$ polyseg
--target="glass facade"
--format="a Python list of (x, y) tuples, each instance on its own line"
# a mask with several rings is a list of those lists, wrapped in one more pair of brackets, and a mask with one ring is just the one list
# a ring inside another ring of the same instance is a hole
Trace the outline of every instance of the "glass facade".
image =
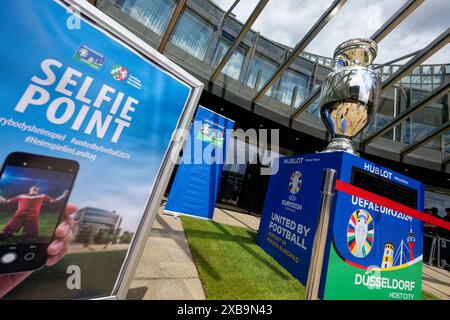
[[(243, 66), (244, 60), (246, 55), (246, 51), (242, 48), (238, 47), (234, 52), (222, 71), (225, 74), (231, 77), (236, 80), (240, 80), (241, 73)], [(219, 42), (214, 54), (213, 60), (214, 62), (214, 67), (217, 67), (231, 46), (231, 42), (225, 39), (221, 39)]]
[(283, 74), (280, 84), (279, 89), (276, 95), (277, 100), (287, 105), (292, 106), (296, 108), (303, 102), (306, 96), (308, 80), (308, 77), (300, 73), (289, 70)]
[[(217, 206), (254, 214), (259, 215), (263, 211), (264, 200), (270, 177), (269, 175), (261, 175), (261, 168), (270, 162), (267, 158), (267, 150), (264, 150), (251, 144), (235, 138), (230, 141), (227, 154), (227, 159), (222, 172), (221, 182), (217, 198)], [(277, 158), (281, 155), (271, 152), (271, 158)], [(243, 157), (245, 154), (245, 159), (238, 159)]]
[[(211, 72), (218, 66), (243, 26), (232, 15), (223, 19), (223, 12), (208, 0), (188, 0), (169, 39), (174, 46), (168, 46), (165, 53), (180, 60), (184, 68), (191, 70), (201, 70), (206, 73)], [(224, 82), (234, 84), (225, 88), (241, 98), (251, 101), (259, 90), (266, 84), (292, 50), (260, 35), (251, 30), (234, 52), (221, 72), (228, 77)], [(249, 213), (260, 213), (264, 202), (264, 197), (269, 177), (260, 175), (260, 170), (263, 164), (257, 160), (261, 150), (251, 144), (237, 140), (232, 146), (236, 149), (234, 154), (247, 154), (246, 162), (239, 164), (226, 160), (230, 164), (225, 164), (217, 200), (217, 205)], [(261, 106), (273, 110), (287, 117), (291, 116), (314, 91), (318, 89), (333, 66), (333, 59), (306, 52), (302, 53), (265, 94)], [(393, 118), (409, 109), (426, 96), (433, 90), (450, 79), (450, 63), (441, 65), (422, 65), (415, 68), (381, 96), (379, 109), (369, 127), (356, 139), (361, 139), (390, 122)], [(101, 3), (112, 3), (116, 9), (109, 8), (107, 13), (115, 18), (115, 10), (119, 10), (132, 18), (140, 27), (129, 26), (131, 30), (143, 30), (142, 26), (150, 31), (139, 34), (145, 40), (152, 31), (161, 38), (166, 29), (177, 4), (177, 0), (98, 0), (101, 8)], [(397, 143), (398, 150), (420, 140), (435, 129), (450, 120), (449, 113), (449, 98), (447, 94), (405, 120), (382, 136)], [(428, 143), (424, 146), (444, 158), (450, 156), (450, 131)], [(450, 197), (448, 191), (429, 189), (426, 194), (426, 207), (437, 206), (441, 212), (448, 203)], [(401, 65), (373, 65), (383, 82), (388, 79), (401, 68)], [(307, 120), (321, 125), (319, 99), (316, 99), (307, 109), (304, 116), (308, 116)]]
[(445, 216), (445, 209), (450, 207), (450, 191), (447, 189), (439, 188), (427, 187), (425, 194), (425, 208), (429, 208), (436, 207), (438, 210), (438, 214), (441, 218)]
[[(207, 0), (196, 0), (191, 3), (187, 3), (172, 34), (170, 42), (205, 65), (195, 65), (195, 67), (212, 72), (222, 59), (242, 26), (237, 20), (230, 16), (223, 19), (223, 11)], [(249, 100), (253, 99), (255, 95), (268, 81), (291, 50), (250, 31), (221, 72), (238, 83), (226, 89), (238, 88), (248, 86), (249, 92), (237, 91), (236, 93)], [(297, 109), (320, 84), (332, 68), (333, 62), (330, 58), (303, 52), (293, 64), (265, 94), (272, 99), (263, 98), (265, 106), (288, 117)], [(415, 68), (382, 96), (379, 110), (370, 126), (364, 133), (368, 134), (385, 125), (397, 115), (408, 109), (450, 78), (450, 64), (442, 65), (422, 65)], [(383, 137), (405, 144), (414, 143), (422, 138), (449, 119), (448, 94), (403, 122)], [(123, 12), (158, 35), (163, 34), (176, 5), (176, 0), (98, 0), (102, 2), (112, 2)], [(390, 78), (402, 65), (373, 65), (383, 82)], [(448, 133), (425, 146), (448, 153)], [(315, 116), (319, 125), (319, 102), (317, 99), (305, 112)]]
[[(277, 64), (269, 60), (259, 53), (258, 52), (252, 60), (250, 69), (247, 81), (247, 85), (254, 89), (258, 91), (266, 84), (273, 75), (278, 67)], [(271, 96), (272, 91), (272, 87), (266, 94)]]
[[(213, 33), (213, 27), (190, 10), (185, 10), (181, 16), (173, 33), (170, 41), (181, 49), (198, 59), (203, 60)], [(189, 33), (185, 31), (189, 29)]]
[(128, 15), (154, 32), (158, 35), (162, 35), (166, 29), (175, 8), (176, 4), (175, 0), (154, 0), (150, 1), (146, 0), (116, 0), (115, 5)]

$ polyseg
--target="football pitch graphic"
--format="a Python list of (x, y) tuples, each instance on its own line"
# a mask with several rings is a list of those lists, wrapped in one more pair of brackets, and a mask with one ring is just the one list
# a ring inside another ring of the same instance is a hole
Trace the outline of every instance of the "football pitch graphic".
[(45, 243), (52, 239), (55, 228), (58, 222), (59, 217), (59, 213), (42, 212), (39, 217), (39, 232), (37, 237), (30, 238), (25, 236), (24, 229), (20, 229), (19, 232), (7, 237), (2, 237), (2, 235), (4, 228), (13, 215), (13, 212), (7, 213), (0, 211), (0, 245), (11, 245), (35, 243)]

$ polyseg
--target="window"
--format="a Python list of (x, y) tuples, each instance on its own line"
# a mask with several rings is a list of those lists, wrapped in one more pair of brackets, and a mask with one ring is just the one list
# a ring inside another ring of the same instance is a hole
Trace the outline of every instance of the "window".
[(433, 76), (433, 83), (436, 84), (440, 84), (442, 81), (442, 77), (440, 76)]
[(449, 207), (450, 199), (450, 193), (448, 189), (438, 188), (436, 187), (426, 186), (425, 197), (424, 201), (425, 203), (425, 207), (429, 208), (434, 207), (438, 208), (438, 214), (441, 218), (445, 216), (445, 209)]
[(189, 10), (185, 10), (179, 20), (170, 41), (177, 46), (198, 59), (203, 61), (210, 40), (213, 32), (212, 26), (195, 14)]
[(116, 1), (116, 5), (120, 7), (123, 12), (127, 13), (131, 17), (145, 26), (157, 34), (162, 35), (165, 31), (176, 6), (175, 0), (154, 0), (150, 1), (146, 0), (122, 0)]
[(420, 83), (420, 77), (418, 76), (411, 76), (410, 79), (411, 79), (411, 83), (418, 84)]
[[(259, 54), (256, 54), (252, 61), (248, 76), (247, 85), (255, 89), (255, 90), (259, 90), (267, 83), (270, 78), (275, 72), (277, 68), (277, 65), (266, 58)], [(270, 95), (272, 91), (272, 87), (267, 91), (266, 95)]]
[(430, 74), (431, 70), (430, 71), (430, 66), (422, 66), (422, 74)]
[[(239, 80), (243, 64), (245, 58), (246, 52), (243, 48), (238, 47), (233, 53), (231, 57), (221, 72), (237, 80)], [(214, 67), (217, 67), (229, 49), (231, 44), (228, 40), (221, 39), (213, 57)]]
[(446, 74), (450, 74), (450, 65), (445, 65), (445, 72)]
[(277, 95), (277, 99), (287, 105), (291, 105), (295, 98), (295, 102), (294, 106), (297, 107), (302, 103), (305, 98), (306, 90), (308, 81), (308, 77), (304, 75), (294, 71), (289, 70), (289, 71), (284, 72), (282, 76), (278, 94)]
[(441, 66), (433, 66), (433, 73), (436, 74), (441, 74), (442, 72), (442, 70)]
[(423, 76), (422, 79), (422, 83), (428, 84), (431, 83), (431, 76)]
[(390, 74), (391, 73), (390, 70), (390, 66), (384, 66), (383, 69), (383, 73), (386, 74)]

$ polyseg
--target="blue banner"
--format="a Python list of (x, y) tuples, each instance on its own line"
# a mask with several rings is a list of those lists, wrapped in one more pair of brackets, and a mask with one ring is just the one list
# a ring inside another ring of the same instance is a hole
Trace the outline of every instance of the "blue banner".
[[(0, 186), (0, 246), (2, 255), (20, 248), (7, 246), (19, 241), (26, 243), (23, 237), (32, 232), (39, 243), (47, 244), (55, 239), (53, 232), (63, 209), (46, 203), (50, 199), (70, 204), (78, 209), (73, 239), (64, 258), (54, 267), (29, 272), (31, 276), (18, 287), (8, 287), (5, 292), (0, 274), (0, 294), (9, 293), (8, 298), (41, 299), (91, 298), (111, 295), (132, 240), (143, 218), (159, 171), (165, 159), (172, 135), (190, 96), (192, 88), (89, 21), (74, 15), (68, 8), (59, 2), (47, 0), (2, 0), (0, 4), (2, 31), (0, 35), (1, 67), (3, 75), (0, 79), (0, 135), (1, 139), (0, 160), (3, 164)], [(74, 164), (71, 172), (48, 174), (37, 168), (24, 169), (10, 164), (23, 156), (23, 166), (32, 166), (50, 161), (59, 164)], [(69, 290), (66, 283), (68, 275), (66, 271), (69, 265), (77, 265), (82, 271), (82, 287), (78, 290)], [(26, 270), (27, 256), (22, 260), (21, 252), (11, 252), (1, 260), (13, 265), (12, 258), (17, 257), (17, 270)], [(42, 206), (34, 205), (32, 212), (22, 210), (32, 197), (38, 197)], [(36, 243), (30, 242), (28, 250), (36, 249)], [(101, 219), (92, 219), (94, 214)]]
[(307, 276), (319, 210), (320, 208), (322, 175), (325, 168), (331, 168), (339, 165), (340, 159), (337, 155), (329, 153), (318, 156), (294, 156), (280, 158), (278, 173), (271, 176), (267, 192), (258, 235), (258, 244), (298, 279), (302, 284), (306, 285)]
[(234, 126), (234, 121), (226, 118), (203, 107), (199, 106), (195, 116), (194, 123), (190, 131), (190, 135), (183, 149), (183, 155), (174, 180), (165, 209), (168, 212), (179, 214), (184, 214), (203, 218), (212, 219), (222, 171), (224, 162), (226, 158), (226, 151), (228, 142), (231, 134), (231, 130)]

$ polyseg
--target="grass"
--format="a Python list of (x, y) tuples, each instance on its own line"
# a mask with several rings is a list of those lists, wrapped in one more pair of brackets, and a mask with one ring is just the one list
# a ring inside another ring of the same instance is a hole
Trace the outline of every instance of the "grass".
[(422, 300), (440, 300), (439, 298), (428, 292), (424, 291), (422, 291)]
[(302, 300), (305, 296), (305, 289), (296, 279), (256, 244), (257, 233), (248, 229), (224, 225), (210, 221), (191, 218), (183, 216), (182, 221), (195, 262), (208, 299), (251, 300), (267, 299)]
[[(305, 300), (305, 290), (304, 286), (256, 244), (257, 233), (249, 229), (225, 225), (210, 221), (181, 216), (187, 239), (204, 288), (207, 299), (218, 300), (224, 299), (229, 300), (258, 300), (262, 299), (287, 300)], [(440, 300), (428, 292), (422, 291), (422, 300)]]
[[(114, 251), (102, 251), (68, 254), (57, 264), (51, 267), (46, 267), (34, 273), (21, 284), (4, 297), (7, 299), (79, 299), (89, 297), (107, 296), (111, 294), (112, 290), (126, 254), (126, 250), (118, 250)], [(68, 290), (66, 283), (67, 279), (70, 275), (66, 273), (67, 267), (71, 265), (76, 265), (80, 267), (81, 273), (81, 290)]]
[[(40, 229), (39, 236), (35, 239), (23, 238), (23, 229), (17, 233), (5, 240), (0, 240), (0, 245), (9, 245), (20, 244), (21, 242), (28, 243), (44, 243), (49, 241), (53, 237), (53, 233), (59, 218), (59, 214), (55, 213), (50, 213), (42, 212), (39, 217), (40, 225)], [(2, 212), (0, 215), (0, 232), (1, 232), (10, 219), (14, 213), (6, 213)]]

